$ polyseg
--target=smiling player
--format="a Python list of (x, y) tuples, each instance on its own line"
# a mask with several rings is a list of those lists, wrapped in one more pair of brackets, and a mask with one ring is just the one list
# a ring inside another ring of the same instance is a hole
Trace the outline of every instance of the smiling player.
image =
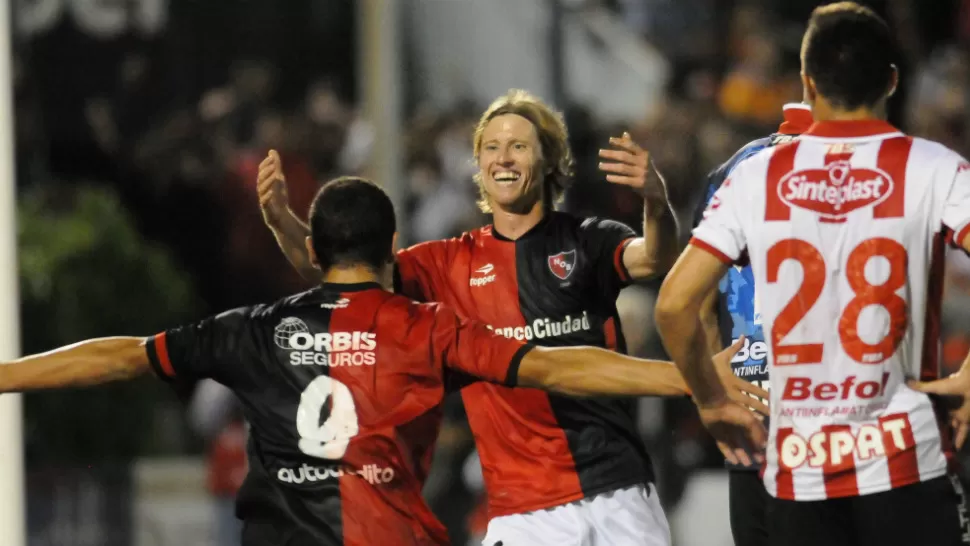
[[(638, 237), (628, 226), (600, 218), (579, 218), (553, 209), (571, 182), (573, 162), (562, 117), (539, 99), (523, 91), (513, 91), (493, 102), (482, 115), (473, 136), (481, 209), (492, 214), (492, 223), (456, 238), (419, 244), (397, 253), (397, 290), (416, 300), (444, 302), (465, 317), (481, 320), (505, 336), (545, 346), (595, 345), (622, 352), (626, 350), (615, 302), (620, 290), (634, 280), (663, 275), (677, 252), (677, 233), (662, 181), (647, 156), (627, 135), (609, 140), (614, 149), (600, 151), (608, 181), (633, 187), (644, 199), (644, 237)], [(636, 427), (634, 399), (581, 399), (478, 382), (462, 388), (461, 394), (483, 467), (490, 517), (484, 545), (640, 544), (669, 545), (669, 528), (656, 492), (652, 465)], [(273, 151), (261, 166), (258, 187), (265, 218), (292, 264), (306, 273), (308, 261), (302, 243), (307, 227), (288, 209), (279, 157)]]

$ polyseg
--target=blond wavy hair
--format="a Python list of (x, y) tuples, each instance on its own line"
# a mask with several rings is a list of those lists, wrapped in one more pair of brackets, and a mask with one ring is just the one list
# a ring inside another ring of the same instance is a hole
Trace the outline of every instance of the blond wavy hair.
[[(543, 185), (543, 196), (546, 206), (550, 208), (561, 200), (565, 191), (572, 184), (574, 161), (568, 142), (568, 132), (562, 114), (534, 95), (524, 90), (512, 89), (507, 93), (493, 101), (480, 118), (473, 134), (473, 147), (475, 164), (479, 164), (483, 135), (485, 128), (491, 120), (500, 115), (513, 114), (523, 117), (531, 123), (535, 129), (539, 140), (542, 165), (544, 174)], [(484, 186), (481, 171), (473, 177), (478, 186), (480, 197), (477, 204), (482, 212), (488, 213), (492, 212)]]

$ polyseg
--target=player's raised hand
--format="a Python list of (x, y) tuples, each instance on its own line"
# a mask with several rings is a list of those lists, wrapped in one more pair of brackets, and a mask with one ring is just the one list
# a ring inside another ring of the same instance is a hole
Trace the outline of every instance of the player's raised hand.
[(650, 159), (650, 154), (634, 142), (630, 134), (625, 132), (621, 137), (611, 137), (609, 142), (613, 149), (599, 149), (600, 158), (608, 161), (600, 161), (599, 166), (600, 170), (607, 173), (606, 178), (609, 182), (628, 186), (634, 189), (650, 202), (667, 203), (669, 199), (665, 181)]
[(962, 370), (943, 379), (926, 382), (912, 380), (908, 382), (908, 386), (920, 392), (941, 397), (947, 406), (955, 436), (954, 441), (955, 447), (959, 450), (966, 441), (970, 427), (970, 373)]
[(276, 150), (270, 150), (266, 158), (260, 163), (257, 182), (257, 191), (259, 202), (265, 221), (272, 226), (281, 216), (286, 213), (289, 206), (288, 194), (280, 157)]
[(715, 439), (721, 452), (730, 463), (735, 464), (750, 465), (753, 457), (755, 463), (764, 463), (764, 452), (767, 434), (762, 421), (754, 412), (746, 408), (747, 402), (743, 404), (731, 400), (726, 400), (716, 405), (698, 408), (700, 417), (705, 426)]
[(747, 406), (765, 416), (769, 416), (769, 407), (765, 402), (769, 396), (768, 392), (752, 383), (736, 376), (731, 368), (731, 361), (736, 353), (742, 349), (746, 336), (742, 336), (729, 347), (723, 350), (713, 357), (714, 362), (719, 375), (731, 399)]

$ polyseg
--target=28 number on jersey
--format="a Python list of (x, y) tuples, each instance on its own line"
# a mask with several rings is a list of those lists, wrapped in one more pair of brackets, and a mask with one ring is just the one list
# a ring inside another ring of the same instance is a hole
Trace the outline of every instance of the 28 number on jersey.
[[(863, 241), (852, 250), (847, 259), (845, 274), (854, 295), (838, 319), (838, 330), (841, 344), (847, 355), (860, 364), (879, 364), (894, 354), (905, 333), (907, 326), (907, 303), (895, 292), (904, 287), (908, 260), (906, 249), (899, 242), (888, 238), (878, 237)], [(798, 261), (803, 271), (803, 280), (796, 294), (781, 311), (776, 318), (772, 333), (772, 343), (776, 365), (814, 364), (821, 363), (823, 345), (819, 343), (783, 344), (783, 340), (806, 315), (821, 295), (826, 282), (827, 269), (822, 254), (808, 242), (798, 239), (785, 239), (772, 246), (767, 253), (767, 283), (776, 283), (781, 265), (788, 260)], [(881, 306), (889, 315), (889, 330), (880, 340), (872, 344), (861, 339), (858, 332), (858, 320), (863, 309), (871, 305)], [(865, 271), (868, 263), (874, 258), (881, 258), (889, 264), (888, 277), (881, 283), (873, 284), (866, 277)]]
[[(322, 375), (315, 378), (303, 391), (297, 412), (296, 425), (300, 437), (299, 448), (304, 454), (318, 458), (334, 460), (342, 458), (346, 453), (350, 440), (359, 433), (358, 418), (354, 401), (349, 388), (343, 383), (328, 376)], [(319, 422), (322, 409), (329, 398), (332, 398), (330, 415), (321, 426)]]

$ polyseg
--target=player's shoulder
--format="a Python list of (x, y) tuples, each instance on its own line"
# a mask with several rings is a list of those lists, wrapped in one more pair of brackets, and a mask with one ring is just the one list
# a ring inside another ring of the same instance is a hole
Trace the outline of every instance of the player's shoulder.
[(907, 136), (912, 142), (911, 151), (911, 159), (916, 159), (921, 162), (932, 161), (959, 165), (967, 162), (963, 155), (939, 142), (919, 137)]
[(406, 338), (414, 334), (425, 335), (443, 315), (447, 318), (454, 316), (454, 312), (447, 307), (437, 302), (418, 302), (399, 294), (389, 294), (389, 296), (381, 302), (376, 317), (378, 329), (399, 332), (402, 338)]
[(256, 305), (249, 308), (249, 313), (252, 318), (265, 318), (273, 315), (290, 311), (294, 308), (305, 306), (314, 299), (318, 299), (317, 296), (320, 288), (314, 288), (305, 291), (285, 296), (278, 299), (272, 302)]
[(732, 156), (709, 173), (707, 179), (708, 191), (707, 200), (722, 185), (727, 178), (733, 174), (743, 164), (759, 159), (763, 161), (768, 159), (776, 147), (787, 145), (794, 139), (789, 135), (773, 134), (768, 136), (752, 140), (737, 150)]
[(628, 232), (633, 235), (634, 231), (629, 226), (622, 222), (607, 218), (598, 216), (579, 217), (566, 213), (555, 213), (563, 217), (562, 221), (566, 222), (574, 229), (581, 232)]
[(749, 142), (740, 148), (726, 161), (719, 166), (714, 173), (719, 173), (725, 176), (744, 161), (753, 157), (779, 143), (773, 140), (774, 135), (759, 138)]
[(484, 228), (479, 228), (474, 230), (464, 232), (459, 236), (442, 239), (431, 240), (417, 243), (399, 252), (399, 254), (446, 256), (452, 255), (457, 252), (468, 249), (474, 246), (485, 237)]

